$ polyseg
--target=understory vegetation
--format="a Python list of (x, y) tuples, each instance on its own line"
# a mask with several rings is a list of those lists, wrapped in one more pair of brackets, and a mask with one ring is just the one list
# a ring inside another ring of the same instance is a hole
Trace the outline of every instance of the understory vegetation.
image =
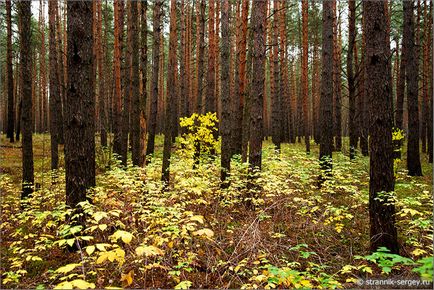
[(312, 144), (312, 155), (306, 155), (303, 144), (284, 144), (279, 155), (269, 140), (264, 143), (262, 171), (257, 173), (256, 186), (248, 187), (248, 168), (237, 155), (232, 163), (229, 188), (221, 189), (220, 184), (219, 153), (214, 157), (203, 155), (197, 167), (184, 141), (176, 143), (171, 162), (171, 185), (165, 188), (161, 182), (162, 138), (158, 136), (156, 154), (144, 168), (130, 166), (125, 170), (107, 150), (97, 149), (97, 186), (88, 192), (88, 201), (80, 203), (86, 218), (85, 227), (69, 221), (77, 218), (77, 214), (65, 206), (64, 169), (54, 172), (49, 171), (49, 136), (35, 134), (35, 191), (25, 204), (20, 204), (20, 148), (1, 148), (2, 172), (0, 183), (2, 194), (1, 230), (2, 236), (2, 288), (114, 288), (118, 287), (139, 288), (313, 288), (354, 288), (359, 279), (388, 276), (432, 280), (432, 191), (431, 187), (432, 171), (427, 160), (423, 160), (425, 177), (408, 177), (404, 168), (405, 162), (397, 162), (395, 193), (386, 197), (396, 205), (396, 217), (400, 246), (400, 255), (391, 254), (385, 249), (369, 254), (369, 217), (368, 208), (369, 158), (359, 156), (352, 161), (342, 152), (334, 153), (333, 176), (319, 187), (318, 178), (321, 174), (317, 159), (318, 146)]

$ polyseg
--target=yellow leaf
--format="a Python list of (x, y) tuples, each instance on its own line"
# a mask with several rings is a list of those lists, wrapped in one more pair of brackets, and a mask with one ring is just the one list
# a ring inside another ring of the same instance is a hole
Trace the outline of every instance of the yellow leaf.
[(175, 289), (188, 289), (192, 286), (192, 282), (187, 280), (186, 280), (184, 281), (183, 281), (178, 284), (173, 288)]
[(70, 283), (70, 282), (67, 281), (63, 282), (55, 286), (54, 289), (73, 289), (74, 286)]
[(95, 251), (95, 246), (91, 245), (93, 246), (88, 246), (86, 247), (86, 251), (89, 256)]
[(93, 217), (97, 223), (102, 219), (109, 216), (107, 214), (106, 212), (97, 211), (99, 212), (95, 212), (93, 215)]
[(196, 221), (200, 223), (201, 224), (203, 224), (204, 220), (203, 216), (201, 215), (196, 215), (194, 216), (193, 216), (189, 219), (192, 221)]
[(66, 240), (66, 243), (71, 247), (72, 247), (75, 241), (75, 239), (73, 238), (71, 239)]
[(104, 231), (107, 227), (107, 225), (105, 224), (102, 224), (98, 225), (98, 226), (101, 231)]
[(419, 248), (416, 249), (411, 252), (414, 256), (418, 256), (428, 253), (424, 250)]
[(121, 274), (121, 280), (119, 281), (124, 282), (125, 286), (130, 286), (132, 283), (133, 282), (134, 270), (132, 270), (127, 273), (129, 274)]
[(214, 236), (214, 232), (211, 230), (206, 228), (204, 229), (198, 230), (194, 232), (193, 231), (193, 235), (201, 236), (205, 235), (206, 237), (210, 238)]
[(80, 266), (80, 264), (74, 263), (73, 264), (69, 264), (61, 267), (56, 270), (55, 272), (60, 273), (67, 273), (73, 270), (74, 269), (78, 266)]
[(87, 282), (86, 281), (81, 279), (77, 279), (70, 282), (73, 286), (74, 287), (76, 287), (80, 289), (90, 289), (88, 288), (94, 289), (96, 284)]
[(152, 246), (141, 246), (137, 247), (135, 251), (138, 256), (144, 256), (142, 255), (149, 256), (160, 255), (164, 255), (164, 252), (160, 249), (156, 247), (151, 245)]
[(111, 235), (112, 239), (116, 240), (120, 238), (121, 238), (124, 243), (129, 244), (131, 241), (134, 235), (126, 231), (121, 230), (117, 230), (112, 236)]

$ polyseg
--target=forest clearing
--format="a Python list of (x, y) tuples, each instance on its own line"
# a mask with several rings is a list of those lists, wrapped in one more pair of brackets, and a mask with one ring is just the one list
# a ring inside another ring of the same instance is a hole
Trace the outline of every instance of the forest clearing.
[(21, 1), (0, 0), (0, 93), (1, 289), (277, 289), (385, 289), (433, 289), (433, 138), (432, 1), (306, 1), (263, 0)]

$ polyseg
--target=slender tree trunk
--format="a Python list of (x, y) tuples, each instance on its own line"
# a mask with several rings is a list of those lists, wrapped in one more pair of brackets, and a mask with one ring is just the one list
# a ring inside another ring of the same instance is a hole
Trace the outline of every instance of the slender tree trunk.
[(32, 107), (32, 55), (31, 50), (32, 46), (31, 15), (31, 2), (25, 1), (21, 2), (18, 2), (18, 8), (21, 26), (20, 43), (20, 61), (22, 76), (21, 80), (22, 106), (22, 112), (21, 116), (23, 128), (22, 153), (22, 169), (23, 173), (22, 178), (22, 199), (27, 198), (33, 192), (34, 176), (33, 151), (32, 132), (32, 114), (33, 116)]
[(215, 87), (216, 79), (216, 71), (215, 62), (216, 64), (215, 55), (216, 51), (215, 44), (216, 46), (215, 39), (215, 0), (209, 0), (209, 9), (208, 32), (209, 43), (208, 60), (207, 85), (206, 97), (205, 108), (205, 112), (216, 112), (217, 107), (216, 106), (216, 91)]
[(139, 73), (139, 41), (138, 18), (138, 1), (131, 1), (131, 12), (132, 24), (131, 28), (132, 32), (132, 88), (131, 119), (132, 157), (133, 165), (137, 166), (141, 166), (140, 141), (141, 136), (140, 131), (140, 101), (139, 80), (140, 82)]
[(147, 89), (147, 76), (148, 72), (147, 67), (148, 63), (148, 59), (147, 52), (148, 54), (147, 37), (147, 8), (148, 4), (146, 0), (141, 3), (141, 60), (142, 82), (142, 96), (140, 102), (141, 125), (140, 128), (140, 166), (143, 166), (145, 162), (145, 153), (147, 128), (146, 127), (146, 107), (148, 94)]
[(159, 74), (160, 54), (160, 46), (161, 28), (162, 6), (163, 2), (160, 0), (156, 0), (154, 4), (153, 17), (153, 48), (152, 55), (153, 59), (152, 66), (152, 81), (151, 102), (149, 120), (149, 133), (147, 142), (146, 155), (154, 154), (155, 140), (156, 129), (157, 113), (157, 106), (159, 90), (158, 83)]
[(355, 32), (356, 10), (356, 5), (355, 0), (349, 0), (349, 14), (348, 18), (349, 28), (348, 40), (347, 63), (348, 92), (349, 96), (349, 131), (350, 153), (350, 159), (354, 159), (357, 146), (356, 121), (355, 119), (356, 109), (355, 103), (356, 93), (355, 81), (354, 78), (353, 63), (354, 47), (356, 34)]
[(57, 114), (59, 121), (57, 124), (58, 126), (58, 144), (65, 144), (64, 137), (64, 110), (65, 96), (65, 92), (64, 88), (66, 84), (61, 80), (63, 80), (62, 76), (65, 68), (62, 61), (63, 49), (62, 43), (61, 22), (61, 15), (60, 10), (56, 5), (56, 37), (57, 43), (56, 41), (57, 47), (56, 49), (57, 53), (57, 59), (56, 72), (58, 75), (57, 77), (60, 88), (60, 97), (58, 100), (59, 104), (57, 105), (59, 109), (60, 108)]
[[(86, 200), (86, 190), (95, 185), (95, 104), (94, 85), (92, 75), (93, 60), (92, 55), (93, 38), (92, 31), (92, 3), (87, 1), (67, 1), (67, 8), (68, 17), (67, 22), (67, 31), (68, 49), (67, 53), (68, 81), (65, 108), (65, 158), (66, 180), (66, 202), (69, 207), (76, 208), (78, 203)], [(81, 223), (85, 222), (81, 219)]]
[(121, 118), (122, 101), (121, 82), (121, 51), (123, 36), (123, 21), (121, 13), (121, 5), (120, 0), (115, 0), (114, 3), (114, 71), (115, 89), (114, 96), (115, 94), (114, 103), (114, 123), (113, 127), (114, 133), (113, 150), (115, 154), (121, 155), (122, 151), (122, 141)]
[(270, 32), (270, 38), (272, 45), (272, 55), (270, 58), (270, 63), (272, 63), (272, 67), (270, 64), (270, 82), (271, 90), (270, 88), (271, 100), (271, 121), (272, 141), (277, 152), (281, 151), (280, 150), (281, 136), (282, 131), (281, 122), (281, 104), (279, 80), (279, 46), (278, 37), (279, 33), (278, 28), (278, 1), (273, 1), (273, 17), (272, 28)]
[(97, 46), (97, 52), (98, 71), (99, 89), (98, 88), (99, 95), (99, 105), (100, 129), (101, 147), (107, 147), (107, 132), (108, 126), (107, 122), (106, 107), (107, 91), (105, 81), (104, 58), (104, 51), (102, 43), (102, 37), (103, 39), (102, 30), (102, 1), (97, 1), (97, 14), (98, 12), (97, 21), (97, 29), (98, 33)]
[(262, 159), (263, 122), (263, 102), (265, 79), (265, 37), (267, 6), (267, 2), (264, 0), (257, 0), (252, 3), (252, 19), (253, 43), (252, 66), (252, 70), (254, 73), (254, 77), (252, 80), (251, 95), (250, 124), (249, 163), (250, 173), (261, 169)]
[(406, 44), (403, 42), (401, 50), (401, 56), (399, 72), (399, 79), (397, 87), (396, 99), (395, 120), (395, 126), (400, 129), (403, 129), (403, 110), (404, 98), (405, 90), (406, 68)]
[(7, 129), (7, 136), (10, 140), (10, 142), (14, 142), (14, 123), (15, 119), (14, 100), (14, 96), (13, 83), (14, 85), (13, 77), (12, 54), (12, 30), (11, 4), (11, 0), (6, 0), (6, 11), (7, 33), (7, 53), (6, 58), (7, 66), (6, 64), (7, 70), (6, 77), (7, 81), (6, 86), (7, 84), (7, 95), (8, 113), (7, 118), (8, 122)]
[(242, 146), (242, 162), (247, 162), (248, 150), (248, 146), (250, 138), (250, 126), (251, 104), (251, 99), (253, 80), (253, 31), (252, 26), (249, 30), (249, 34), (248, 51), (246, 61), (246, 76), (247, 84), (245, 97), (244, 101), (243, 116), (242, 125), (243, 123)]
[(231, 106), (230, 81), (229, 72), (230, 54), (230, 30), (229, 26), (230, 12), (230, 7), (229, 0), (223, 0), (221, 7), (221, 25), (222, 41), (220, 53), (221, 53), (221, 82), (222, 104), (221, 127), (222, 142), (221, 149), (221, 179), (223, 187), (227, 187), (229, 183), (225, 182), (230, 171), (230, 165), (232, 149), (231, 147), (232, 143), (231, 136)]
[[(432, 48), (432, 44), (430, 40), (428, 40), (428, 55), (429, 60), (428, 79), (430, 80), (429, 99), (429, 118), (427, 126), (428, 136), (428, 155), (429, 163), (433, 163), (433, 88), (433, 60), (434, 56), (433, 54), (434, 50)], [(429, 19), (429, 31), (428, 33), (429, 39), (432, 39), (432, 32), (433, 20), (431, 16)], [(429, 15), (432, 15), (432, 2), (430, 2), (429, 9)]]
[(50, 109), (50, 118), (51, 152), (51, 169), (53, 170), (58, 168), (58, 162), (59, 158), (58, 153), (58, 144), (59, 136), (58, 138), (59, 118), (59, 113), (61, 109), (59, 105), (61, 105), (60, 98), (60, 86), (57, 72), (56, 68), (58, 59), (57, 60), (56, 39), (56, 21), (55, 21), (57, 1), (48, 1), (49, 17), (49, 56), (50, 74), (49, 78), (50, 84), (50, 97), (49, 101)]
[(310, 140), (309, 136), (310, 134), (309, 117), (308, 115), (309, 109), (308, 92), (309, 94), (308, 73), (308, 0), (303, 0), (302, 3), (302, 86), (303, 108), (303, 128), (305, 139), (306, 153), (310, 155)]
[(168, 65), (167, 74), (167, 87), (172, 89), (167, 89), (167, 99), (166, 114), (167, 118), (165, 118), (163, 159), (162, 172), (162, 180), (167, 186), (169, 182), (170, 172), (169, 170), (171, 153), (173, 131), (177, 125), (177, 121), (175, 112), (177, 104), (176, 100), (177, 98), (176, 82), (177, 66), (176, 53), (177, 55), (177, 21), (176, 0), (171, 0), (170, 5), (170, 24), (169, 47)]
[(319, 157), (322, 169), (331, 171), (332, 165), (333, 133), (333, 39), (334, 41), (333, 32), (333, 5), (332, 1), (323, 1), (323, 25), (322, 36), (323, 40), (322, 49), (322, 61), (323, 59), (322, 73), (320, 110), (321, 134), (320, 153)]
[(196, 17), (197, 25), (197, 80), (196, 103), (196, 112), (200, 114), (203, 110), (203, 89), (204, 67), (204, 55), (205, 43), (204, 38), (205, 32), (205, 4), (204, 0), (198, 0), (197, 5), (198, 5), (197, 10), (197, 19)]
[(419, 120), (418, 97), (418, 61), (414, 42), (415, 38), (414, 36), (413, 1), (404, 1), (404, 27), (403, 40), (406, 44), (406, 71), (407, 91), (408, 123), (408, 134), (407, 157), (407, 168), (410, 176), (421, 176), (422, 172), (420, 160), (419, 143)]
[(368, 130), (369, 120), (368, 121), (369, 115), (368, 108), (369, 102), (368, 104), (367, 88), (365, 84), (365, 81), (368, 76), (366, 72), (365, 63), (363, 60), (366, 58), (366, 40), (367, 34), (365, 30), (365, 15), (363, 15), (362, 24), (363, 29), (362, 40), (362, 51), (363, 55), (361, 61), (361, 79), (360, 84), (359, 115), (359, 121), (360, 143), (361, 150), (363, 156), (369, 156), (368, 134), (369, 134)]
[(386, 247), (393, 253), (398, 253), (397, 231), (395, 225), (395, 208), (385, 196), (379, 198), (379, 193), (391, 193), (394, 189), (392, 127), (393, 123), (391, 103), (391, 90), (389, 62), (387, 48), (389, 44), (386, 40), (385, 5), (380, 1), (365, 1), (363, 9), (365, 19), (366, 45), (365, 57), (366, 73), (366, 88), (367, 96), (370, 106), (369, 114), (370, 118), (370, 174), (369, 199), (371, 251), (375, 251), (380, 247)]

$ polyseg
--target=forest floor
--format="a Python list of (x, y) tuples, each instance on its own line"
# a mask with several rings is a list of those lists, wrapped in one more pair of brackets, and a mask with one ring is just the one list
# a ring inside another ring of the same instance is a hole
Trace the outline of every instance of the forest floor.
[[(333, 152), (333, 176), (319, 188), (318, 146), (312, 144), (311, 155), (306, 155), (303, 143), (283, 144), (279, 157), (268, 140), (264, 143), (262, 172), (257, 175), (257, 187), (247, 189), (247, 166), (237, 159), (233, 161), (230, 187), (224, 189), (220, 188), (220, 158), (205, 159), (193, 170), (193, 160), (177, 147), (173, 151), (170, 186), (164, 190), (161, 180), (162, 137), (158, 135), (155, 158), (143, 169), (130, 166), (125, 170), (116, 165), (108, 151), (97, 149), (97, 186), (89, 192), (89, 202), (82, 203), (87, 222), (84, 229), (65, 222), (73, 214), (65, 205), (64, 170), (60, 169), (54, 176), (50, 171), (50, 148), (49, 135), (36, 134), (34, 138), (35, 182), (38, 189), (22, 210), (20, 206), (21, 152), (19, 143), (11, 144), (2, 136), (0, 149), (1, 231), (1, 288), (100, 288), (115, 287), (138, 288), (342, 288), (371, 287), (366, 279), (395, 279), (394, 281), (432, 280), (433, 227), (432, 222), (432, 165), (427, 162), (426, 154), (422, 154), (423, 177), (411, 177), (406, 174), (405, 160), (396, 163), (395, 208), (401, 255), (390, 254), (384, 249), (369, 255), (369, 219), (368, 206), (369, 158), (360, 156), (350, 162), (347, 152)], [(381, 287), (399, 288), (410, 285), (388, 284)], [(432, 284), (418, 284), (423, 288), (432, 288)], [(73, 244), (79, 250), (71, 251)], [(63, 156), (59, 161), (63, 168)]]

